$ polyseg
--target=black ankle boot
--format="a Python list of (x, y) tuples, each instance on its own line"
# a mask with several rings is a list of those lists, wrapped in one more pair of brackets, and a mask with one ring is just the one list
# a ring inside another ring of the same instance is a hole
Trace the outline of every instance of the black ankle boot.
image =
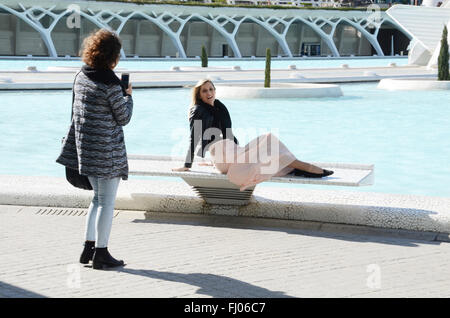
[(93, 258), (93, 257), (95, 250), (95, 241), (85, 241), (84, 246), (84, 248), (80, 257), (80, 263), (84, 264), (88, 264)]
[(123, 266), (124, 262), (121, 260), (117, 260), (112, 257), (109, 253), (106, 247), (104, 248), (95, 248), (95, 252), (93, 258), (93, 268), (96, 269), (104, 269), (114, 267)]

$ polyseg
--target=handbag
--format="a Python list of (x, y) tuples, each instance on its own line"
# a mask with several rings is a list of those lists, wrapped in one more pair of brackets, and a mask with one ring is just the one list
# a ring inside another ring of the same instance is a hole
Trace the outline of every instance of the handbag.
[(80, 188), (86, 190), (91, 190), (93, 189), (91, 184), (87, 176), (80, 175), (78, 171), (79, 170), (72, 169), (68, 167), (66, 167), (66, 177), (67, 181), (75, 187)]
[[(92, 186), (87, 176), (81, 175), (79, 174), (78, 170), (67, 167), (66, 168), (66, 178), (69, 183), (75, 187), (80, 188), (86, 190), (93, 190)], [(74, 87), (72, 90), (72, 105), (71, 120), (73, 120), (73, 114), (74, 92)]]

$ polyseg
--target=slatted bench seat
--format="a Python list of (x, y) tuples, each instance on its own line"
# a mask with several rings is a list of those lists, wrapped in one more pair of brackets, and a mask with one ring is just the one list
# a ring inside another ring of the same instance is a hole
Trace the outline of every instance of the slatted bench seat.
[[(143, 155), (128, 155), (129, 175), (145, 176), (180, 177), (192, 187), (196, 193), (208, 203), (213, 204), (242, 205), (248, 204), (255, 187), (250, 188), (244, 191), (240, 191), (238, 186), (230, 182), (225, 174), (221, 174), (212, 166), (202, 166), (198, 164), (204, 160), (196, 159), (190, 171), (180, 172), (175, 172), (170, 169), (180, 167), (184, 165), (184, 158), (178, 157)], [(334, 174), (328, 177), (322, 178), (306, 178), (289, 175), (282, 177), (274, 177), (265, 182), (295, 183), (300, 184), (308, 184), (357, 187), (372, 185), (374, 181), (374, 165), (330, 163), (311, 163), (323, 168), (333, 170)]]

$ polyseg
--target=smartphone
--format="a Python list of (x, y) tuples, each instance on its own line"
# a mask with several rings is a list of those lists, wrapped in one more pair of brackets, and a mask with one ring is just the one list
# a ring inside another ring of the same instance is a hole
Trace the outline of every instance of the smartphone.
[(129, 85), (129, 73), (122, 73), (121, 78), (121, 82), (123, 88), (124, 86), (124, 89), (127, 89)]

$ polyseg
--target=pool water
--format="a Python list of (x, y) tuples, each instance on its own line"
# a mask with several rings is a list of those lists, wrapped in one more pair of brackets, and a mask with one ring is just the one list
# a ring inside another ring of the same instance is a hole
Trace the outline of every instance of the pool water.
[[(449, 197), (450, 149), (450, 91), (433, 91), (399, 92), (379, 90), (374, 83), (341, 85), (344, 96), (336, 98), (222, 100), (227, 106), (232, 117), (234, 130), (241, 144), (261, 133), (269, 131), (276, 133), (284, 143), (300, 160), (312, 162), (337, 162), (375, 164), (375, 185), (367, 187), (355, 188), (267, 183), (260, 186), (306, 187), (310, 189), (331, 189), (440, 196)], [(2, 136), (0, 146), (0, 174), (64, 176), (64, 168), (54, 162), (60, 151), (61, 139), (67, 131), (70, 119), (71, 91), (17, 91), (13, 92), (0, 92), (1, 102), (0, 130)], [(144, 154), (185, 156), (188, 136), (187, 108), (191, 95), (189, 89), (137, 89), (133, 91), (134, 113), (130, 124), (124, 128), (128, 154)]]
[[(398, 66), (407, 65), (407, 57), (384, 57), (382, 58), (362, 58), (344, 59), (340, 58), (320, 59), (316, 58), (296, 59), (273, 59), (271, 65), (272, 69), (286, 69), (291, 65), (296, 65), (297, 68), (326, 68), (339, 67), (343, 64), (347, 64), (351, 67), (360, 67), (377, 66), (382, 67), (387, 66), (391, 63), (396, 63)], [(128, 59), (120, 61), (117, 67), (132, 70), (170, 70), (172, 66), (201, 66), (201, 62), (197, 59), (185, 60), (170, 59), (136, 60)], [(81, 67), (83, 63), (79, 60), (66, 60), (62, 59), (56, 60), (42, 60), (20, 59), (16, 60), (4, 59), (0, 59), (0, 70), (26, 70), (28, 66), (36, 66), (38, 70), (45, 71), (49, 67), (59, 66), (60, 67)], [(208, 63), (209, 67), (218, 66), (226, 67), (239, 66), (243, 69), (265, 69), (265, 59), (210, 59)]]

